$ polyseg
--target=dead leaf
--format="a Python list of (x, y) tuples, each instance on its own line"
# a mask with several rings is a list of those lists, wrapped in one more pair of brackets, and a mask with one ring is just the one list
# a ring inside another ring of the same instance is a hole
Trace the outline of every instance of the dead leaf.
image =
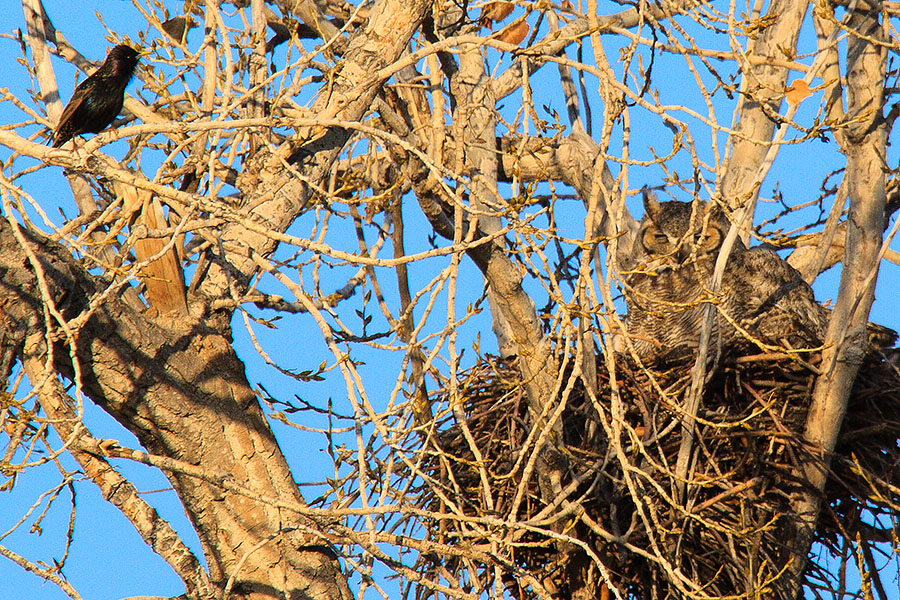
[(503, 29), (497, 36), (497, 39), (504, 42), (517, 45), (524, 40), (529, 31), (529, 24), (523, 19), (512, 24)]
[(795, 105), (799, 105), (803, 100), (811, 95), (811, 92), (807, 83), (801, 79), (800, 80), (796, 80), (787, 88), (785, 96), (788, 103)]
[(179, 16), (168, 20), (161, 24), (163, 30), (174, 40), (180, 43), (184, 42), (184, 38), (186, 33), (197, 24), (195, 20), (188, 16)]
[(493, 1), (485, 4), (482, 8), (479, 18), (479, 24), (483, 27), (491, 27), (493, 23), (501, 21), (511, 13), (514, 7), (513, 2), (501, 1)]

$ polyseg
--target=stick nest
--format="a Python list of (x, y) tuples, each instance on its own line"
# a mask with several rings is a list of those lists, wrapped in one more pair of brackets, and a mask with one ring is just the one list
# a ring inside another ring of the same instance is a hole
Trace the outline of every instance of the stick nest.
[[(548, 593), (557, 598), (612, 597), (611, 590), (631, 598), (780, 597), (796, 554), (797, 517), (792, 514), (792, 499), (807, 489), (803, 469), (820, 462), (801, 442), (818, 365), (775, 355), (758, 355), (723, 361), (706, 385), (684, 479), (677, 466), (684, 430), (682, 408), (690, 388), (692, 360), (684, 360), (653, 374), (619, 357), (613, 384), (603, 358), (597, 360), (596, 394), (586, 394), (582, 377), (573, 377), (572, 358), (560, 357), (559, 395), (549, 410), (562, 404), (562, 439), (547, 438), (547, 450), (536, 449), (541, 432), (533, 427), (517, 365), (486, 356), (460, 377), (455, 402), (447, 390), (440, 394), (449, 409), (433, 423), (432, 435), (422, 438), (427, 483), (418, 504), (449, 518), (423, 519), (431, 539), (473, 550), (471, 556), (421, 556), (419, 567), (423, 576), (457, 579), (467, 591), (480, 592), (501, 586), (515, 598), (531, 598)], [(871, 583), (880, 588), (877, 571), (883, 567), (885, 543), (900, 549), (892, 524), (900, 504), (900, 375), (882, 354), (868, 356), (853, 389), (839, 444), (833, 457), (810, 560), (803, 575), (805, 587), (823, 595), (843, 586), (836, 565), (855, 564), (875, 578)], [(538, 475), (548, 469), (562, 474), (555, 488)], [(554, 497), (550, 489), (566, 491)]]

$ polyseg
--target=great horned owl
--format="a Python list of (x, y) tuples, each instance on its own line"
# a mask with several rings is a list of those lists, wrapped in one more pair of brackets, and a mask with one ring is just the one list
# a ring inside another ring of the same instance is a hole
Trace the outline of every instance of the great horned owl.
[(712, 304), (716, 313), (710, 342), (713, 349), (718, 345), (727, 350), (744, 341), (795, 349), (821, 346), (828, 320), (827, 311), (815, 301), (813, 292), (797, 270), (767, 247), (746, 248), (738, 239), (726, 264), (720, 292), (716, 295), (710, 290), (717, 255), (731, 225), (718, 208), (703, 201), (688, 203), (674, 201), (661, 203), (649, 194), (644, 194), (645, 215), (639, 226), (630, 263), (634, 266), (624, 274), (628, 334), (642, 360), (653, 360), (675, 352), (689, 350), (698, 347), (705, 306)]

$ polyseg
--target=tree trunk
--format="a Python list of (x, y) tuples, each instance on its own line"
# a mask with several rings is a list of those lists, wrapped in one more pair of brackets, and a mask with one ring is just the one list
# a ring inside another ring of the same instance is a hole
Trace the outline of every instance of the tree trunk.
[[(7, 338), (24, 339), (24, 353), (31, 365), (45, 363), (51, 351), (53, 363), (42, 374), (33, 370), (28, 374), (37, 390), (56, 378), (56, 371), (77, 382), (80, 391), (132, 431), (151, 454), (165, 456), (209, 472), (209, 480), (172, 470), (166, 471), (201, 539), (212, 582), (224, 588), (233, 577), (237, 589), (256, 599), (283, 598), (348, 600), (351, 596), (339, 564), (326, 539), (327, 526), (297, 512), (272, 505), (273, 500), (302, 508), (304, 503), (285, 460), (263, 416), (254, 393), (224, 331), (229, 331), (217, 316), (163, 326), (128, 307), (113, 295), (97, 303), (99, 287), (88, 273), (58, 244), (14, 228), (6, 221), (0, 221), (0, 271), (4, 272), (2, 283), (2, 333)], [(212, 482), (222, 477), (246, 489), (246, 494), (226, 493)], [(46, 321), (41, 306), (53, 305), (60, 316)], [(45, 338), (58, 335), (60, 341), (48, 348)], [(73, 347), (77, 363), (70, 359)]]

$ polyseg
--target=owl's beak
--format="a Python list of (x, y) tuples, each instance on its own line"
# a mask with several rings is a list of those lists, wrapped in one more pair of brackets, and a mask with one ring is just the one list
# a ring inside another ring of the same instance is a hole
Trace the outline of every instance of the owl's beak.
[(651, 260), (643, 266), (643, 270), (656, 275), (660, 275), (665, 272), (674, 270), (675, 263), (671, 256), (661, 256)]

